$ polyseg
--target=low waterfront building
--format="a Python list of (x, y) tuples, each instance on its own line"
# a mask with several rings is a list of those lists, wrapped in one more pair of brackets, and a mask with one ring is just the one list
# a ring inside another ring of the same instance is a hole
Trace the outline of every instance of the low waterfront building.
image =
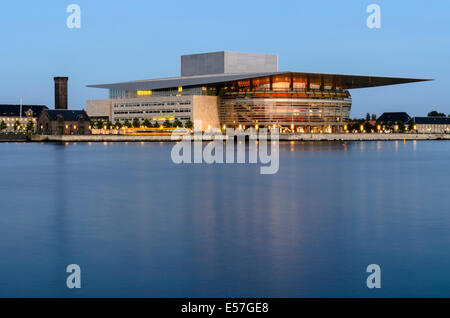
[(450, 133), (450, 117), (413, 117), (408, 123), (408, 125), (412, 126), (414, 130), (420, 133)]
[(0, 124), (4, 122), (5, 129), (3, 129), (3, 132), (13, 132), (18, 130), (17, 127), (19, 123), (21, 128), (21, 129), (25, 130), (30, 120), (33, 124), (34, 129), (35, 131), (37, 119), (41, 113), (44, 109), (48, 109), (45, 105), (0, 105)]
[(42, 112), (37, 121), (37, 133), (44, 135), (83, 135), (91, 133), (90, 118), (84, 110), (49, 110), (47, 109)]
[(343, 132), (349, 120), (352, 103), (352, 99), (349, 90), (354, 89), (427, 81), (423, 79), (295, 72), (290, 71), (282, 72), (278, 71), (278, 57), (273, 55), (227, 52), (216, 52), (181, 56), (181, 76), (177, 77), (99, 85), (91, 85), (87, 87), (109, 89), (109, 100), (87, 101), (87, 113), (92, 117), (107, 116), (113, 122), (131, 121), (135, 118), (161, 123), (166, 120), (173, 121), (178, 120), (182, 122), (202, 120), (203, 130), (210, 128), (281, 128), (286, 131), (297, 132)]
[(377, 122), (383, 125), (395, 125), (401, 123), (406, 124), (412, 118), (405, 112), (384, 112), (377, 120)]

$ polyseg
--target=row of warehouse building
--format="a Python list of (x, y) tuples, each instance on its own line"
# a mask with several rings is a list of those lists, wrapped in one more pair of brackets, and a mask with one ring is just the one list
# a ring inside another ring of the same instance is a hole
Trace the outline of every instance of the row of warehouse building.
[(44, 135), (82, 135), (91, 133), (90, 119), (85, 110), (68, 110), (68, 77), (54, 77), (55, 91), (55, 109), (50, 109), (46, 106), (42, 105), (0, 105), (0, 131), (3, 133), (10, 133), (20, 131), (31, 132)]
[(32, 127), (32, 131), (38, 134), (49, 135), (78, 134), (90, 134), (90, 118), (84, 110), (52, 110), (45, 106), (41, 105), (0, 105), (0, 124), (5, 128), (1, 131), (7, 133), (27, 130), (27, 127)]
[(450, 133), (450, 117), (434, 117), (430, 116), (426, 117), (411, 117), (408, 113), (404, 112), (385, 112), (376, 121), (383, 125), (393, 126), (403, 124), (407, 126), (413, 128), (410, 130), (420, 133), (436, 133), (434, 134)]

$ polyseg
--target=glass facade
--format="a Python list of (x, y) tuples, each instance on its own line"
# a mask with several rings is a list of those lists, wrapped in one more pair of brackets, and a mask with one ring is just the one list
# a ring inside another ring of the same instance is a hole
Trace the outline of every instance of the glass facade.
[(220, 93), (221, 99), (219, 113), (222, 125), (230, 127), (247, 126), (281, 126), (294, 128), (299, 126), (306, 127), (303, 131), (341, 131), (349, 120), (352, 102), (350, 93), (337, 87), (335, 83), (326, 83), (322, 81), (312, 81), (308, 78), (288, 74), (277, 76), (260, 78), (242, 81), (236, 81), (221, 89)]
[(130, 99), (139, 98), (154, 97), (177, 96), (217, 96), (217, 87), (197, 86), (195, 87), (181, 87), (165, 89), (155, 90), (140, 90), (134, 91), (116, 90), (110, 89), (110, 99)]

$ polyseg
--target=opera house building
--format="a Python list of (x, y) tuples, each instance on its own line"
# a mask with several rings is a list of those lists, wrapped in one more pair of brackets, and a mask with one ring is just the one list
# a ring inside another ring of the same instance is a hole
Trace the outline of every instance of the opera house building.
[(181, 76), (176, 77), (87, 86), (109, 90), (109, 100), (87, 100), (87, 112), (91, 118), (104, 118), (114, 122), (131, 121), (136, 118), (160, 123), (167, 120), (172, 121), (178, 120), (182, 122), (202, 120), (203, 129), (236, 127), (247, 128), (277, 127), (290, 132), (343, 132), (350, 117), (352, 102), (350, 90), (425, 81), (421, 79), (351, 75), (309, 73), (288, 71), (282, 72), (278, 71), (278, 57), (273, 55), (227, 52), (217, 52), (202, 54), (181, 56)]

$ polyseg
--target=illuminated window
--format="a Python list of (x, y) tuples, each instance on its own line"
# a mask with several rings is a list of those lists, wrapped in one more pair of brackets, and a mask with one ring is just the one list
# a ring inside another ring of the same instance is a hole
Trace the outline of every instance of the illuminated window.
[(152, 96), (152, 90), (141, 90), (137, 91), (137, 94), (139, 97)]
[(290, 76), (275, 76), (273, 79), (273, 90), (289, 90), (290, 88), (290, 83), (291, 81)]
[(269, 90), (270, 88), (270, 79), (269, 77), (265, 77), (263, 78), (253, 79), (252, 83), (255, 90)]
[(249, 89), (250, 87), (250, 81), (248, 80), (242, 80), (244, 81), (239, 81), (237, 82), (239, 89)]

